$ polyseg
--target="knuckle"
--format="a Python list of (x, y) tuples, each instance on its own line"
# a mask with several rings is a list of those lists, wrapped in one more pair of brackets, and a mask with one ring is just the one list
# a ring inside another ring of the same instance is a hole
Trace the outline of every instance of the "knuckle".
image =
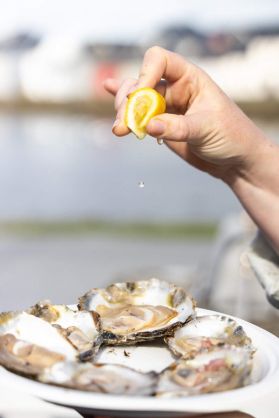
[(116, 95), (115, 102), (115, 108), (117, 111), (120, 110), (120, 109), (123, 105), (123, 103), (126, 99), (126, 94), (123, 94), (123, 92), (121, 93), (117, 96)]
[(124, 92), (130, 88), (132, 84), (134, 84), (136, 80), (132, 78), (127, 78), (122, 82), (120, 90), (123, 92)]
[(185, 123), (185, 117), (183, 115), (179, 115), (178, 118), (177, 135), (177, 139), (182, 140), (187, 138), (187, 133), (188, 135), (187, 128), (187, 127)]
[(141, 79), (146, 77), (147, 75), (148, 77), (148, 72), (143, 69), (142, 69), (139, 74), (139, 78)]
[(125, 82), (126, 84), (130, 84), (128, 85), (130, 86), (136, 83), (137, 81), (137, 79), (135, 78), (130, 77), (126, 79)]
[(119, 95), (116, 95), (114, 102), (114, 107), (116, 111), (118, 111), (120, 104), (120, 102)]
[(156, 54), (158, 54), (162, 53), (163, 49), (163, 48), (157, 45), (155, 45), (147, 49), (146, 53), (145, 51), (145, 56)]
[(115, 97), (115, 108), (116, 110), (121, 106), (122, 102), (126, 99), (127, 95), (131, 92), (133, 85), (134, 87), (137, 81), (135, 78), (126, 78), (122, 83)]

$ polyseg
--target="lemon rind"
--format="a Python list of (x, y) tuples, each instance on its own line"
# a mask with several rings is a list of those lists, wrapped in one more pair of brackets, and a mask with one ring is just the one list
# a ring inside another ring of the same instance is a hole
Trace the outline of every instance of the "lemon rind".
[[(141, 88), (131, 93), (128, 97), (128, 101), (126, 109), (125, 120), (126, 126), (136, 135), (138, 139), (143, 139), (146, 135), (146, 130), (145, 128), (148, 123), (150, 119), (157, 115), (164, 113), (166, 106), (164, 97), (160, 95), (157, 91), (151, 88)], [(135, 121), (134, 114), (135, 103), (138, 99), (138, 97), (146, 94), (150, 95), (152, 100), (152, 105), (145, 116), (138, 127)]]

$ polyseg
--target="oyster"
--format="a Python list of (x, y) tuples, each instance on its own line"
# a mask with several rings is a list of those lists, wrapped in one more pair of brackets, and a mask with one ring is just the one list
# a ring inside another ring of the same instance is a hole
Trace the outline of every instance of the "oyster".
[(100, 315), (100, 320), (103, 331), (103, 336), (105, 343), (114, 345), (117, 344), (133, 344), (136, 342), (150, 340), (159, 337), (170, 335), (176, 328), (181, 326), (195, 314), (195, 303), (185, 290), (172, 284), (154, 278), (149, 280), (143, 281), (113, 284), (104, 289), (92, 289), (79, 299), (79, 307), (84, 310), (95, 311)]
[(102, 337), (94, 322), (100, 325), (97, 313), (79, 310), (77, 306), (59, 305), (54, 305), (42, 302), (35, 305), (29, 309), (29, 313), (44, 320), (57, 327), (57, 328), (71, 343), (78, 351), (80, 360), (83, 361), (91, 359), (97, 352), (102, 342)]
[(103, 393), (145, 396), (154, 394), (157, 381), (157, 376), (155, 372), (143, 373), (124, 366), (108, 364), (76, 363), (74, 362), (63, 362), (55, 364), (51, 367), (43, 371), (38, 378), (41, 382), (54, 384), (66, 387), (82, 390)]
[(244, 347), (230, 347), (228, 346), (212, 352), (198, 354), (194, 359), (188, 360), (179, 360), (163, 371), (159, 378), (158, 386), (156, 392), (158, 396), (170, 397), (175, 396), (185, 396), (196, 395), (204, 393), (217, 392), (233, 389), (243, 386), (248, 383), (248, 379), (252, 369), (252, 351)]
[(220, 315), (210, 315), (206, 316), (198, 317), (188, 323), (181, 328), (175, 331), (174, 335), (165, 339), (169, 347), (175, 355), (183, 357), (185, 359), (190, 358), (203, 351), (210, 351), (221, 348), (219, 346), (229, 345), (238, 346), (251, 345), (251, 340), (247, 336), (243, 328), (232, 319), (228, 317)]
[(36, 375), (41, 372), (44, 368), (65, 360), (73, 361), (76, 359), (77, 351), (69, 341), (63, 337), (57, 329), (45, 321), (27, 313), (23, 312), (15, 313), (17, 312), (5, 313), (0, 314), (0, 364), (9, 369), (29, 375)]

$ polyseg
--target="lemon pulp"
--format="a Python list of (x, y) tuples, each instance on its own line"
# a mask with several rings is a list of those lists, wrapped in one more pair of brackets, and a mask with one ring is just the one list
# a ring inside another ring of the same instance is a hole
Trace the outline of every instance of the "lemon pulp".
[(166, 103), (164, 97), (155, 90), (151, 88), (141, 88), (136, 90), (128, 96), (124, 120), (127, 126), (139, 139), (143, 139), (146, 134), (146, 127), (151, 118), (160, 114), (164, 113), (166, 108)]

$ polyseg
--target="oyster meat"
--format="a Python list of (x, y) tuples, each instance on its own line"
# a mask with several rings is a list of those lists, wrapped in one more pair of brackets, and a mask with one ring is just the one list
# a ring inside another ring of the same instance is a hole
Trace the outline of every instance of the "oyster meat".
[(119, 283), (113, 284), (104, 289), (92, 289), (79, 299), (79, 307), (84, 310), (93, 311), (97, 312), (100, 316), (100, 326), (103, 330), (103, 336), (105, 344), (133, 344), (137, 342), (149, 340), (167, 335), (171, 335), (174, 330), (187, 322), (195, 313), (195, 303), (185, 290), (173, 284), (153, 278), (149, 280), (135, 282)]
[(62, 362), (54, 365), (46, 369), (40, 374), (39, 379), (41, 382), (54, 384), (70, 388), (101, 393), (118, 394), (145, 396), (154, 394), (157, 381), (157, 375), (153, 372), (143, 373), (127, 367), (118, 365), (106, 364), (78, 363), (74, 362)]
[(63, 337), (57, 329), (47, 322), (25, 312), (13, 312), (9, 313), (4, 313), (0, 314), (0, 364), (9, 369), (28, 375), (36, 375), (41, 372), (44, 368), (59, 362), (67, 360), (71, 361), (75, 361), (77, 355), (77, 351), (69, 341)]
[(205, 351), (210, 351), (221, 348), (220, 346), (228, 345), (239, 346), (250, 346), (251, 342), (242, 327), (239, 325), (232, 319), (228, 317), (220, 315), (208, 315), (206, 316), (198, 317), (184, 325), (183, 327), (175, 331), (174, 336), (165, 338), (169, 347), (175, 355), (180, 356), (185, 359), (195, 356), (197, 353)]
[(188, 360), (181, 359), (164, 370), (160, 375), (157, 390), (157, 396), (169, 397), (197, 395), (204, 393), (218, 392), (237, 388), (247, 384), (252, 368), (252, 351), (244, 347), (232, 347), (228, 346), (212, 352), (198, 354), (195, 358)]
[(71, 343), (78, 351), (80, 360), (83, 361), (91, 359), (97, 352), (102, 342), (102, 337), (99, 329), (96, 325), (100, 326), (100, 322), (97, 313), (79, 310), (77, 306), (59, 305), (53, 305), (49, 303), (43, 303), (43, 302), (35, 305), (29, 309), (29, 313), (44, 320), (57, 327), (57, 328)]
[[(181, 287), (154, 278), (149, 280), (113, 284), (103, 289), (92, 289), (79, 299), (79, 305), (53, 305), (47, 302), (40, 302), (26, 311), (4, 313), (0, 314), (0, 364), (10, 370), (41, 382), (68, 388), (99, 393), (122, 395), (170, 397), (187, 396), (229, 390), (248, 384), (254, 351), (250, 340), (240, 325), (234, 320), (222, 315), (209, 315), (196, 318), (194, 301)], [(173, 353), (179, 357), (173, 364)], [(136, 342), (147, 342), (137, 347)]]

